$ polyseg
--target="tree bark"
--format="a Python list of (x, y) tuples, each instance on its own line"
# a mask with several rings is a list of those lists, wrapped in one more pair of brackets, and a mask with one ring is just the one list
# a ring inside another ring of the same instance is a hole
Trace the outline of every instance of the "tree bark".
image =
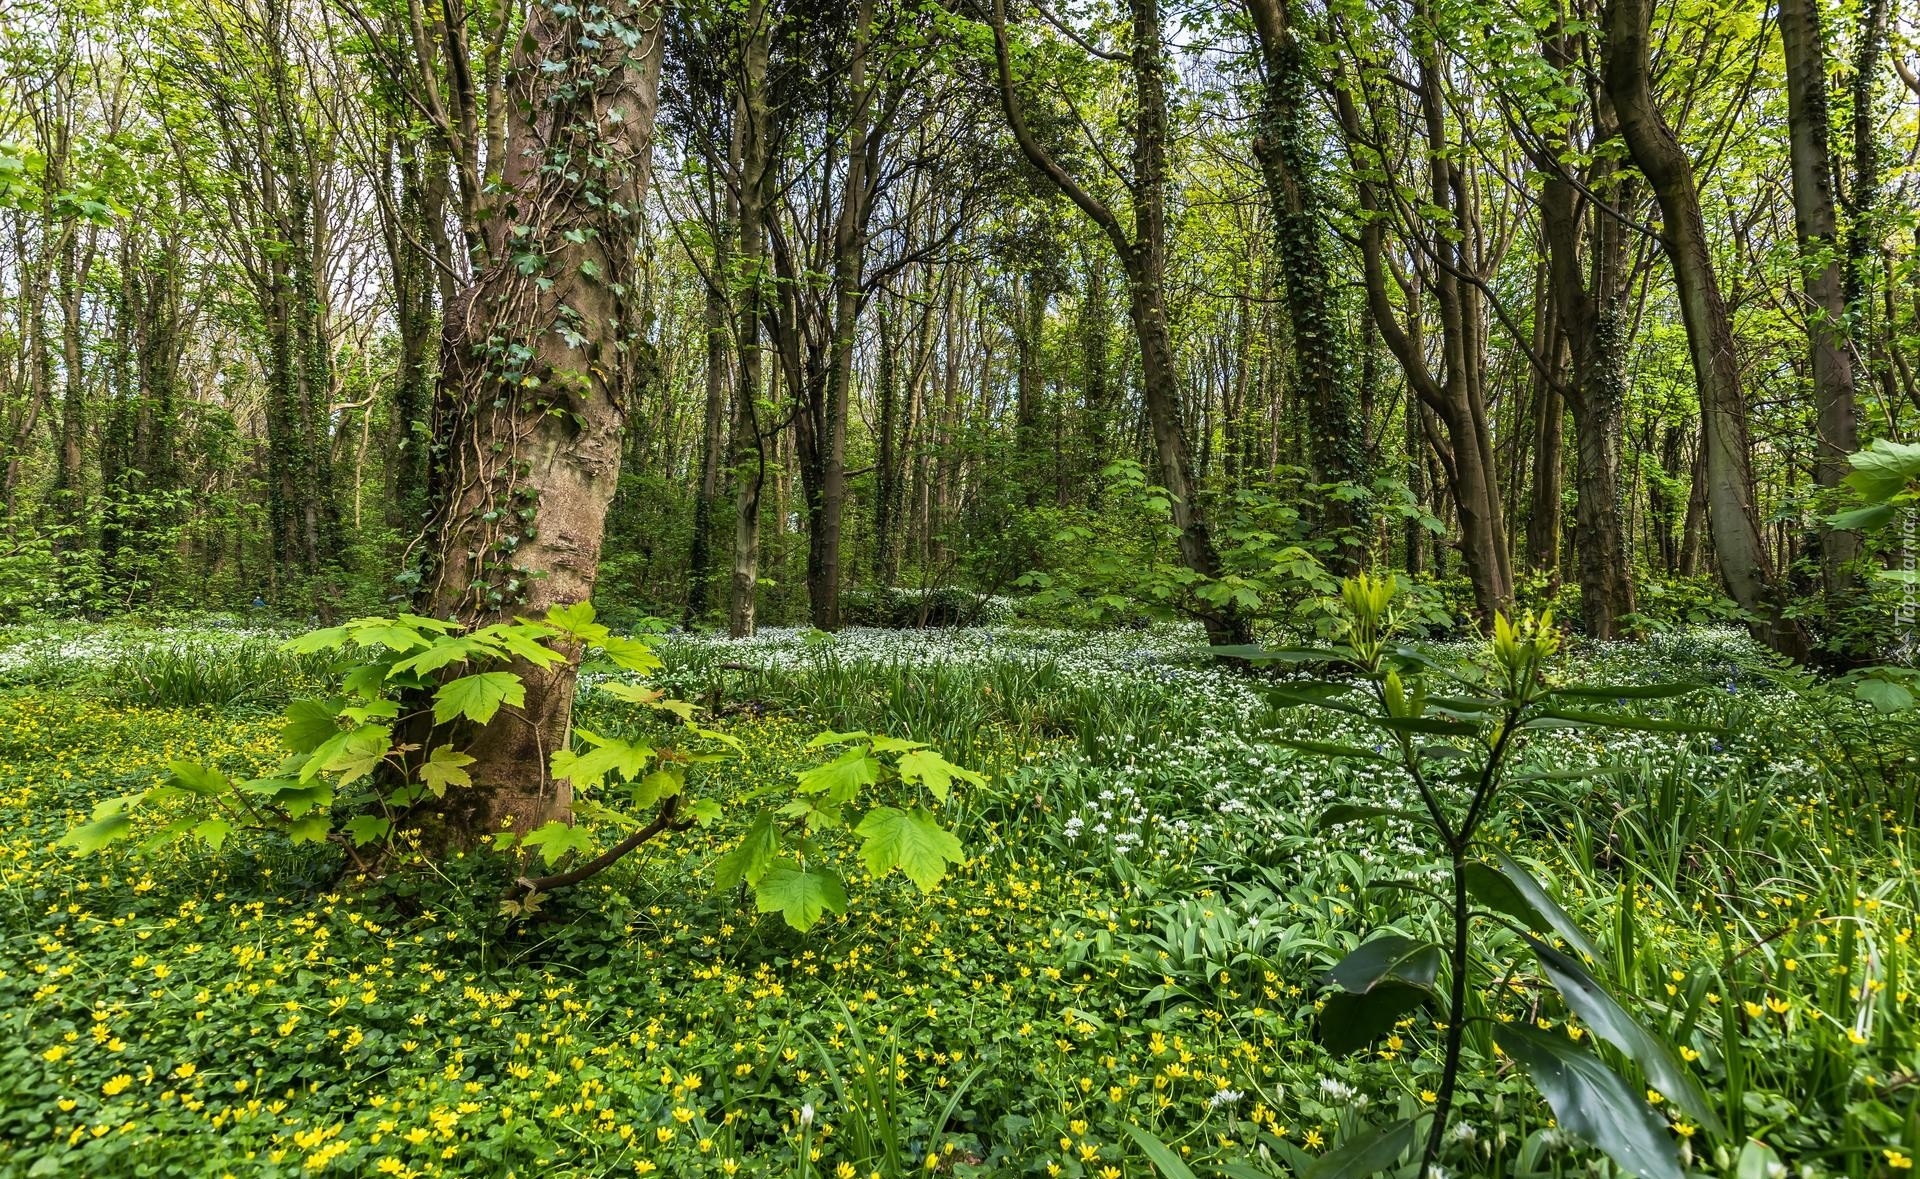
[(1662, 212), (1662, 243), (1671, 260), (1702, 410), (1703, 475), (1714, 551), (1721, 579), (1735, 602), (1753, 616), (1755, 635), (1783, 654), (1802, 659), (1810, 648), (1804, 629), (1785, 613), (1785, 600), (1763, 541), (1755, 509), (1747, 410), (1732, 333), (1731, 320), (1720, 291), (1706, 235), (1692, 163), (1655, 103), (1650, 76), (1651, 0), (1612, 0), (1607, 4), (1604, 79), (1632, 157), (1653, 190)]
[[(1837, 230), (1829, 123), (1830, 111), (1826, 78), (1828, 57), (1817, 0), (1781, 0), (1779, 23), (1785, 59), (1789, 115), (1790, 176), (1801, 265), (1815, 408), (1814, 482), (1830, 502), (1851, 470), (1848, 458), (1858, 446), (1858, 419), (1848, 322), (1847, 269)], [(1821, 575), (1830, 619), (1852, 598), (1856, 580), (1852, 566), (1859, 553), (1859, 534), (1818, 524)]]
[[(511, 99), (498, 214), (512, 227), (507, 254), (484, 269), (447, 315), (438, 393), (444, 456), (434, 471), (435, 516), (419, 599), (431, 613), (477, 625), (586, 600), (593, 589), (606, 515), (621, 470), (621, 434), (645, 360), (637, 305), (640, 210), (648, 183), (662, 44), (659, 0), (626, 0), (598, 13), (590, 36), (577, 10), (550, 0), (537, 0), (521, 33), (508, 83)], [(464, 741), (474, 786), (447, 794), (443, 839), (467, 846), (503, 828), (521, 832), (571, 814), (571, 790), (547, 776), (549, 756), (568, 745), (578, 652), (546, 672), (519, 661), (513, 668), (525, 683), (525, 706), (506, 708)]]

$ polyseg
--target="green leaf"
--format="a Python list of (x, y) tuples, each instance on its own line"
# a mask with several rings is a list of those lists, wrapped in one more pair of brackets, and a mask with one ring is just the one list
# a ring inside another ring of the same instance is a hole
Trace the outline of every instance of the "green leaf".
[(311, 654), (326, 650), (337, 650), (345, 644), (349, 635), (349, 628), (345, 625), (311, 631), (295, 637), (280, 645), (283, 650), (296, 654)]
[(372, 815), (360, 815), (352, 818), (344, 825), (344, 829), (357, 847), (385, 838), (391, 832), (391, 822), (384, 817)]
[(1337, 803), (1322, 811), (1315, 821), (1314, 826), (1315, 831), (1325, 831), (1336, 825), (1363, 821), (1376, 818), (1399, 818), (1411, 821), (1429, 821), (1427, 816), (1397, 808), (1349, 803)]
[(380, 619), (369, 619), (363, 625), (349, 624), (354, 642), (364, 648), (380, 647), (403, 653), (417, 647), (429, 647), (431, 642), (412, 627)]
[(1878, 504), (1832, 514), (1824, 518), (1829, 527), (1841, 531), (1872, 531), (1884, 527), (1896, 517), (1897, 509), (1891, 504)]
[(871, 755), (866, 745), (849, 748), (832, 761), (799, 774), (797, 789), (803, 793), (827, 793), (833, 801), (844, 803), (853, 799), (861, 787), (874, 784), (878, 779), (882, 764)]
[(488, 643), (469, 637), (457, 638), (441, 638), (424, 650), (396, 662), (393, 666), (394, 672), (411, 672), (423, 675), (432, 673), (452, 664), (463, 662), (476, 657), (490, 657), (495, 653)]
[(1695, 1076), (1684, 1067), (1674, 1050), (1653, 1035), (1572, 958), (1535, 939), (1528, 938), (1531, 949), (1570, 1010), (1597, 1035), (1617, 1047), (1640, 1067), (1652, 1087), (1714, 1134), (1722, 1137), (1726, 1131)]
[(669, 765), (655, 771), (634, 784), (630, 792), (634, 805), (643, 807), (680, 793), (684, 785), (685, 770), (677, 765)]
[(688, 812), (697, 824), (704, 828), (709, 826), (723, 816), (723, 809), (716, 800), (709, 798), (702, 798), (697, 800), (688, 808)]
[(79, 855), (88, 855), (98, 851), (109, 843), (125, 837), (131, 831), (131, 822), (126, 812), (145, 798), (145, 791), (137, 794), (105, 799), (94, 807), (90, 821), (69, 831), (57, 842), (57, 846), (73, 848)]
[(1865, 448), (1849, 456), (1849, 461), (1854, 469), (1843, 481), (1869, 502), (1884, 501), (1903, 491), (1910, 482), (1920, 477), (1920, 444), (1904, 443), (1877, 438)]
[(1442, 959), (1440, 946), (1394, 934), (1385, 934), (1360, 945), (1330, 971), (1322, 981), (1338, 989), (1324, 998), (1318, 1020), (1319, 1039), (1331, 1054), (1344, 1055), (1360, 1049), (1390, 1031), (1400, 1017), (1429, 998)]
[(523, 847), (538, 849), (546, 866), (550, 868), (571, 851), (584, 856), (592, 851), (593, 839), (583, 828), (553, 820), (525, 834), (521, 841)]
[(924, 893), (932, 890), (946, 874), (948, 864), (962, 862), (965, 856), (964, 849), (957, 838), (939, 825), (925, 808), (915, 807), (909, 812), (883, 806), (871, 810), (853, 831), (865, 840), (859, 852), (870, 874), (877, 878), (897, 867)]
[(1130, 1123), (1123, 1123), (1122, 1129), (1131, 1136), (1156, 1169), (1167, 1179), (1198, 1179), (1195, 1174), (1168, 1145), (1147, 1130)]
[(372, 773), (392, 748), (391, 729), (382, 725), (363, 725), (343, 735), (338, 747), (319, 767), (326, 772), (339, 773), (336, 786), (344, 786)]
[(854, 742), (869, 742), (873, 735), (865, 731), (853, 731), (847, 732), (823, 731), (809, 740), (803, 748), (811, 749)]
[(1381, 763), (1390, 763), (1394, 760), (1371, 749), (1345, 744), (1299, 739), (1270, 739), (1267, 744), (1327, 758), (1360, 760)]
[(1647, 1179), (1682, 1179), (1683, 1173), (1676, 1150), (1662, 1123), (1624, 1081), (1592, 1053), (1576, 1046), (1569, 1038), (1516, 1022), (1495, 1026), (1495, 1040), (1501, 1049), (1527, 1070), (1552, 1109), (1560, 1127), (1594, 1144), (1626, 1169)]
[(524, 706), (525, 696), (524, 685), (518, 675), (510, 672), (487, 672), (457, 678), (442, 685), (435, 692), (434, 716), (436, 724), (445, 724), (456, 716), (463, 715), (476, 723), (485, 724), (492, 720), (502, 703), (516, 707)]
[(608, 628), (595, 622), (596, 612), (591, 602), (585, 600), (565, 606), (557, 605), (550, 607), (544, 617), (546, 624), (587, 643), (598, 643), (609, 636)]
[(663, 667), (663, 663), (646, 643), (630, 637), (610, 636), (599, 641), (598, 646), (611, 661), (622, 668), (642, 674), (648, 674)]
[(1549, 696), (1588, 700), (1637, 700), (1669, 698), (1701, 691), (1705, 685), (1689, 682), (1646, 685), (1569, 685), (1554, 689)]
[(1717, 726), (1673, 719), (1649, 718), (1626, 713), (1555, 707), (1541, 710), (1528, 725), (1535, 728), (1535, 722), (1543, 720), (1572, 722), (1575, 727), (1595, 726), (1638, 731), (1679, 733), (1706, 733), (1719, 731)]
[(193, 826), (192, 833), (208, 845), (210, 849), (217, 851), (224, 843), (231, 831), (231, 822), (215, 816), (204, 820)]
[(1905, 686), (1883, 678), (1869, 677), (1857, 681), (1854, 686), (1853, 694), (1856, 699), (1871, 704), (1881, 715), (1889, 715), (1912, 708), (1915, 702), (1914, 694)]
[(1378, 1128), (1364, 1127), (1342, 1141), (1332, 1150), (1314, 1159), (1301, 1173), (1301, 1179), (1367, 1179), (1391, 1167), (1415, 1145), (1417, 1120), (1405, 1119)]
[[(1554, 932), (1581, 954), (1603, 968), (1606, 959), (1577, 922), (1558, 905), (1539, 882), (1523, 867), (1503, 852), (1495, 851), (1493, 859), (1499, 871), (1514, 887), (1539, 918), (1544, 919)], [(1469, 875), (1468, 881), (1470, 889), (1475, 878)], [(1523, 918), (1523, 922), (1531, 927), (1532, 923)]]
[(550, 772), (553, 777), (569, 781), (582, 791), (599, 788), (610, 773), (618, 772), (623, 779), (631, 781), (639, 777), (654, 758), (656, 752), (651, 747), (606, 737), (576, 727), (573, 734), (594, 747), (580, 754), (570, 750), (557, 750), (550, 759)]
[(436, 798), (443, 797), (450, 786), (470, 786), (473, 780), (464, 767), (473, 763), (476, 759), (465, 753), (456, 750), (450, 745), (440, 745), (434, 749), (428, 759), (419, 766), (418, 776)]
[(497, 623), (474, 632), (472, 637), (542, 669), (567, 660), (567, 656), (544, 645), (542, 641), (557, 634), (553, 629), (535, 622), (517, 621), (513, 623)]
[(324, 842), (331, 827), (330, 816), (323, 810), (291, 821), (286, 828), (288, 840), (295, 844), (306, 842)]
[(345, 704), (344, 700), (336, 698), (331, 700), (303, 699), (293, 701), (284, 712), (286, 723), (282, 726), (281, 735), (286, 745), (296, 753), (309, 753), (341, 732), (337, 719), (339, 711)]
[(779, 860), (771, 864), (755, 888), (757, 909), (762, 913), (779, 911), (791, 927), (801, 932), (809, 930), (825, 912), (845, 913), (846, 896), (841, 882), (837, 876), (826, 870), (803, 871), (794, 861)]
[(897, 770), (902, 779), (909, 782), (920, 781), (939, 801), (945, 801), (949, 796), (952, 783), (958, 780), (980, 788), (987, 783), (983, 775), (952, 764), (937, 752), (930, 749), (914, 749), (901, 755), (897, 762)]
[(226, 793), (233, 784), (227, 776), (207, 767), (188, 761), (172, 761), (167, 764), (171, 773), (170, 784), (198, 796), (208, 797)]
[(726, 891), (744, 882), (752, 886), (760, 880), (778, 849), (778, 835), (773, 826), (773, 812), (763, 810), (755, 819), (737, 846), (718, 860), (715, 867), (716, 890)]

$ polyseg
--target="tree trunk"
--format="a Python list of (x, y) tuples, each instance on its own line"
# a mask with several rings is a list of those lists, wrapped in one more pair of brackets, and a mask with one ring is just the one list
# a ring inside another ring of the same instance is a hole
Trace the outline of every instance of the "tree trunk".
[[(644, 362), (637, 295), (640, 210), (649, 178), (662, 42), (658, 0), (618, 3), (598, 15), (592, 37), (573, 8), (542, 0), (533, 5), (520, 37), (509, 81), (512, 101), (498, 215), (513, 228), (511, 257), (488, 266), (447, 314), (438, 394), (444, 457), (434, 472), (435, 511), (420, 600), (431, 613), (477, 625), (586, 600), (592, 593), (606, 516), (620, 472), (621, 434)], [(470, 845), (503, 828), (521, 832), (571, 814), (570, 788), (547, 777), (549, 756), (568, 745), (577, 660), (574, 656), (546, 672), (517, 661), (525, 686), (525, 706), (506, 709), (462, 743), (473, 757), (472, 788), (447, 794), (443, 837), (452, 846)]]
[(1702, 409), (1702, 440), (1709, 529), (1721, 578), (1733, 600), (1754, 617), (1755, 635), (1789, 657), (1803, 658), (1810, 647), (1805, 632), (1785, 611), (1785, 600), (1765, 548), (1755, 509), (1747, 410), (1728, 312), (1713, 268), (1692, 163), (1654, 102), (1650, 74), (1651, 0), (1609, 0), (1606, 16), (1605, 82), (1632, 157), (1654, 191), (1663, 216), (1662, 242), (1672, 263)]
[[(1295, 32), (1290, 0), (1243, 0), (1255, 26), (1263, 70), (1262, 100), (1253, 144), (1273, 211), (1273, 235), (1285, 293), (1298, 393), (1306, 400), (1312, 482), (1317, 484), (1346, 483), (1365, 488), (1371, 479), (1364, 440), (1366, 423), (1353, 388), (1351, 347), (1332, 272), (1332, 233), (1324, 218), (1324, 197), (1314, 145), (1315, 131), (1308, 119), (1309, 69), (1305, 44)], [(1335, 563), (1340, 572), (1351, 572), (1366, 564), (1369, 526), (1361, 501), (1323, 496), (1321, 517), (1327, 531), (1343, 539)]]
[[(1814, 483), (1825, 495), (1821, 505), (1828, 508), (1850, 468), (1849, 457), (1858, 445), (1858, 422), (1847, 316), (1846, 268), (1836, 223), (1826, 75), (1828, 56), (1820, 21), (1819, 0), (1781, 0), (1779, 22), (1785, 59), (1789, 114), (1790, 171), (1796, 234), (1800, 251), (1815, 408)], [(1820, 567), (1830, 620), (1853, 596), (1855, 577), (1851, 566), (1859, 554), (1859, 534), (1832, 528), (1819, 524)]]

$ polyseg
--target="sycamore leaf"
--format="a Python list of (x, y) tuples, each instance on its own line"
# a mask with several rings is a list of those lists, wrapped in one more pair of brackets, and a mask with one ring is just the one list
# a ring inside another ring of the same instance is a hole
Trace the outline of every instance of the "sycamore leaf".
[(419, 674), (428, 674), (454, 663), (464, 662), (472, 658), (491, 656), (494, 652), (490, 645), (473, 638), (440, 639), (427, 648), (398, 661), (393, 666), (394, 672), (411, 672)]
[(215, 817), (204, 820), (193, 826), (192, 833), (208, 845), (211, 849), (216, 851), (221, 847), (231, 831), (231, 823), (225, 819)]
[(330, 817), (324, 810), (294, 820), (288, 824), (287, 833), (289, 841), (296, 844), (304, 842), (323, 842), (331, 828)]
[(865, 839), (860, 854), (870, 873), (878, 878), (897, 866), (923, 892), (930, 892), (946, 874), (948, 863), (960, 863), (965, 857), (964, 849), (957, 838), (939, 825), (925, 808), (916, 807), (908, 813), (883, 805), (869, 812), (854, 831)]
[(979, 773), (953, 765), (937, 752), (929, 749), (918, 749), (903, 754), (898, 758), (897, 769), (903, 781), (919, 781), (940, 800), (944, 801), (948, 798), (952, 783), (957, 780), (979, 787), (986, 785), (986, 778)]
[(412, 627), (379, 619), (368, 619), (361, 625), (352, 625), (352, 636), (356, 644), (364, 648), (383, 647), (396, 652), (405, 652), (417, 647), (427, 647), (431, 643)]
[(227, 776), (207, 767), (187, 761), (172, 761), (167, 764), (171, 775), (170, 784), (193, 794), (204, 797), (226, 793), (233, 785)]
[(844, 887), (836, 875), (823, 869), (808, 871), (789, 860), (779, 860), (772, 864), (756, 886), (756, 906), (761, 913), (779, 911), (791, 927), (801, 932), (809, 930), (825, 912), (844, 913), (846, 906)]
[(606, 636), (596, 644), (611, 662), (625, 669), (646, 675), (665, 666), (646, 643), (634, 638), (619, 636)]
[(58, 842), (59, 846), (71, 847), (80, 855), (92, 854), (111, 842), (126, 836), (132, 827), (126, 812), (145, 798), (145, 792), (137, 794), (111, 798), (96, 804), (89, 822), (67, 832)]
[(521, 840), (523, 846), (538, 849), (545, 864), (550, 868), (569, 852), (577, 852), (584, 855), (592, 851), (593, 843), (591, 837), (584, 829), (553, 820), (527, 833)]
[(773, 826), (772, 811), (763, 811), (756, 818), (737, 846), (718, 860), (715, 867), (716, 890), (726, 891), (744, 882), (753, 886), (761, 879), (778, 848), (778, 835)]
[(695, 801), (687, 811), (700, 827), (707, 827), (722, 817), (723, 811), (719, 803), (712, 798), (703, 798)]
[(599, 787), (610, 773), (617, 771), (624, 780), (632, 781), (639, 777), (654, 756), (654, 750), (649, 746), (632, 744), (618, 739), (604, 737), (577, 727), (574, 734), (594, 747), (586, 751), (558, 750), (551, 756), (549, 769), (553, 777), (570, 781), (580, 790), (590, 790)]
[(666, 766), (649, 774), (633, 785), (630, 791), (634, 805), (645, 807), (671, 796), (679, 794), (684, 784), (684, 770), (677, 766)]
[(497, 649), (542, 668), (566, 661), (566, 655), (542, 644), (541, 640), (552, 637), (557, 633), (553, 629), (537, 623), (523, 621), (510, 624), (495, 624), (474, 632), (472, 637)]
[(802, 793), (827, 793), (832, 800), (839, 802), (850, 801), (858, 792), (860, 787), (875, 784), (882, 764), (872, 756), (866, 746), (859, 745), (845, 751), (833, 761), (799, 774), (797, 788)]
[(311, 654), (326, 650), (336, 650), (343, 646), (348, 639), (349, 631), (347, 626), (338, 626), (308, 632), (291, 639), (280, 645), (284, 651), (296, 654)]
[(598, 644), (609, 636), (608, 628), (594, 621), (596, 612), (590, 601), (582, 601), (571, 605), (550, 607), (545, 616), (545, 623), (588, 644)]
[(503, 703), (516, 707), (525, 705), (525, 688), (519, 676), (510, 672), (487, 672), (457, 678), (442, 685), (435, 693), (434, 715), (436, 724), (445, 724), (456, 716), (462, 715), (477, 723), (489, 723)]
[(470, 786), (473, 780), (464, 767), (473, 763), (477, 759), (446, 744), (436, 747), (427, 760), (421, 764), (418, 770), (418, 776), (436, 798), (443, 797), (449, 786)]
[(349, 820), (344, 826), (345, 831), (352, 839), (356, 846), (362, 846), (386, 837), (391, 832), (391, 822), (384, 817), (372, 815), (359, 815)]
[(336, 719), (344, 700), (301, 699), (293, 701), (284, 712), (286, 721), (281, 730), (282, 739), (295, 753), (310, 753), (341, 732)]
[(322, 770), (341, 774), (336, 785), (344, 786), (373, 772), (392, 747), (390, 727), (379, 725), (363, 725), (344, 735), (340, 747), (321, 766)]

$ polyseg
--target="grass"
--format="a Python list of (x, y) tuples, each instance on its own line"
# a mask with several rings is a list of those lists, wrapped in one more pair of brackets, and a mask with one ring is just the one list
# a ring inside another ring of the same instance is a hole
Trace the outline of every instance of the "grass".
[[(1418, 1015), (1363, 1058), (1332, 1060), (1313, 1040), (1314, 981), (1371, 927), (1430, 933), (1440, 918), (1415, 893), (1371, 886), (1419, 878), (1432, 869), (1424, 851), (1395, 828), (1316, 830), (1313, 817), (1331, 801), (1398, 801), (1371, 770), (1302, 759), (1270, 743), (1276, 728), (1340, 739), (1339, 718), (1272, 712), (1243, 677), (1186, 663), (1177, 634), (773, 635), (747, 643), (673, 638), (665, 677), (722, 715), (749, 754), (741, 762), (699, 768), (698, 790), (728, 798), (813, 762), (803, 742), (822, 726), (901, 733), (995, 772), (989, 789), (958, 795), (945, 816), (973, 857), (933, 895), (863, 883), (846, 864), (852, 907), (802, 938), (753, 910), (750, 898), (712, 894), (707, 866), (739, 832), (691, 831), (512, 924), (492, 911), (499, 867), (481, 857), (446, 862), (440, 874), (347, 889), (332, 852), (236, 834), (219, 850), (77, 859), (51, 846), (103, 796), (135, 790), (175, 757), (263, 769), (276, 756), (275, 720), (260, 707), (303, 689), (317, 670), (267, 653), (264, 636), (18, 636), (0, 659), (0, 1175), (1095, 1176), (1156, 1173), (1131, 1126), (1168, 1144), (1197, 1175), (1286, 1174), (1367, 1125), (1418, 1107), (1432, 1082), (1432, 1018)], [(1683, 1047), (1736, 1136), (1718, 1143), (1669, 1114), (1700, 1175), (1758, 1174), (1739, 1162), (1750, 1137), (1798, 1175), (1906, 1176), (1920, 1142), (1910, 731), (1768, 667), (1742, 640), (1681, 635), (1643, 649), (1589, 649), (1577, 657), (1591, 679), (1694, 678), (1723, 686), (1694, 705), (1727, 722), (1717, 737), (1551, 734), (1532, 750), (1533, 764), (1619, 767), (1595, 780), (1538, 782), (1497, 816), (1501, 842), (1535, 864), (1600, 941), (1617, 988)], [(1553, 1125), (1530, 1085), (1499, 1066), (1482, 1027), (1450, 1173), (1523, 1178), (1607, 1174), (1608, 1163)], [(1480, 995), (1486, 1018), (1563, 1019), (1523, 969), (1519, 946), (1494, 946), (1511, 983)], [(91, 643), (89, 657), (36, 661), (9, 652)], [(581, 701), (590, 728), (601, 706), (590, 690)]]

